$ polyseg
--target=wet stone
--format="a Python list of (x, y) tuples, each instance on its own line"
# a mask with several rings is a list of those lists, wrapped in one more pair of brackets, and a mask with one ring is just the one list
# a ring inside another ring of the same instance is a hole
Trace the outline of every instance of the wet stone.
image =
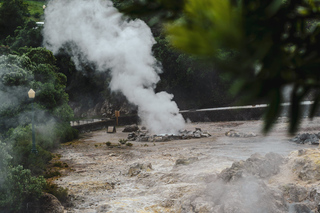
[(320, 132), (318, 133), (301, 133), (300, 135), (300, 133), (293, 138), (292, 137), (291, 141), (299, 144), (303, 144), (318, 145), (319, 143), (320, 136)]

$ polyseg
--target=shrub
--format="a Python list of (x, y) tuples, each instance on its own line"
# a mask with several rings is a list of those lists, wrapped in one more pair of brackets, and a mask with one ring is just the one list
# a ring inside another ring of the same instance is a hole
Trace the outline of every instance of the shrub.
[(111, 146), (111, 142), (109, 140), (107, 143), (106, 141), (106, 146)]
[(42, 194), (42, 190), (43, 190), (46, 184), (45, 179), (41, 176), (37, 177), (33, 177), (30, 170), (24, 168), (20, 165), (15, 167), (9, 166), (7, 175), (4, 179), (4, 183), (0, 185), (0, 212), (5, 211), (13, 212), (17, 212), (21, 209), (25, 207), (27, 203), (38, 200)]
[(36, 147), (38, 151), (38, 155), (31, 154), (32, 142), (32, 134), (31, 125), (23, 126), (19, 126), (15, 128), (10, 129), (7, 134), (6, 142), (12, 146), (11, 154), (14, 158), (12, 162), (14, 166), (15, 165), (23, 165), (27, 169), (31, 170), (32, 174), (37, 175), (41, 175), (45, 169), (48, 162), (52, 159), (52, 154), (47, 150), (51, 150), (58, 147), (60, 141), (64, 142), (72, 140), (78, 137), (78, 131), (74, 129), (67, 123), (58, 124), (53, 122), (48, 122), (36, 128)]
[(56, 134), (60, 136), (59, 141), (62, 143), (68, 142), (78, 138), (79, 137), (79, 133), (77, 129), (72, 128), (69, 123), (65, 122), (66, 123), (61, 123), (57, 125), (56, 124), (55, 130)]
[(16, 127), (18, 128), (10, 129), (8, 132), (9, 137), (5, 141), (12, 146), (11, 153), (13, 157), (12, 164), (16, 166), (21, 164), (25, 168), (31, 170), (32, 174), (37, 175), (41, 175), (45, 169), (46, 165), (52, 158), (52, 156), (50, 152), (42, 148), (37, 142), (38, 135), (36, 135), (36, 147), (38, 151), (38, 154), (31, 153), (32, 144), (31, 131), (31, 125), (30, 125), (24, 127), (20, 126)]
[(128, 140), (124, 139), (119, 139), (119, 143), (123, 145), (127, 143)]
[(44, 175), (44, 176), (46, 179), (55, 177), (60, 176), (61, 176), (61, 173), (58, 171), (52, 171), (51, 170), (47, 171)]
[(67, 203), (68, 201), (68, 189), (66, 188), (60, 187), (56, 184), (49, 182), (48, 181), (44, 190), (46, 192), (52, 194), (63, 204)]
[(58, 161), (53, 164), (54, 167), (58, 167), (62, 168), (63, 166), (62, 162), (60, 161)]
[(40, 14), (41, 13), (37, 12), (32, 15), (36, 18), (40, 18)]

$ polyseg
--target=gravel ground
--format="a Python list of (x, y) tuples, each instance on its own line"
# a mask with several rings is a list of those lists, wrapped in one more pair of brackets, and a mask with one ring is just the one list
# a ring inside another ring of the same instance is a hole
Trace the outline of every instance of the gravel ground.
[[(104, 130), (83, 134), (80, 140), (74, 141), (65, 144), (56, 152), (62, 156), (60, 160), (68, 164), (69, 168), (62, 171), (62, 176), (55, 180), (58, 185), (68, 188), (70, 194), (74, 196), (73, 206), (66, 208), (66, 212), (82, 212), (86, 213), (102, 212), (129, 213), (158, 212), (181, 212), (176, 204), (182, 196), (192, 193), (197, 190), (207, 188), (206, 184), (224, 169), (231, 166), (233, 162), (246, 159), (255, 153), (265, 154), (269, 152), (274, 152), (285, 156), (294, 150), (315, 147), (310, 145), (298, 145), (288, 140), (294, 136), (287, 136), (287, 119), (279, 119), (271, 134), (264, 136), (260, 131), (262, 127), (262, 121), (217, 122), (213, 123), (190, 123), (185, 126), (188, 131), (197, 128), (208, 131), (212, 136), (207, 138), (161, 142), (131, 142), (133, 146), (108, 147), (105, 143), (109, 141), (113, 144), (118, 144), (119, 139), (127, 138), (128, 133), (122, 133), (123, 128), (117, 128), (117, 133), (109, 134)], [(312, 121), (304, 120), (300, 132), (319, 132), (319, 117)], [(241, 133), (256, 133), (257, 137), (228, 137), (224, 134), (230, 130), (234, 130)], [(179, 158), (180, 165), (175, 164)]]

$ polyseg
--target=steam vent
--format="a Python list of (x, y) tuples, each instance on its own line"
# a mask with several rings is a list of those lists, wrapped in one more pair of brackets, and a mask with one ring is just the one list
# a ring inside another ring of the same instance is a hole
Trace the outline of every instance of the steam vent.
[[(151, 135), (146, 129), (145, 131), (145, 127), (142, 127), (144, 130), (140, 130), (137, 125), (133, 125), (129, 126), (126, 126), (123, 132), (130, 132), (127, 139), (130, 141), (149, 142), (162, 142), (174, 140), (179, 140), (197, 138), (208, 137), (212, 136), (206, 131), (202, 131), (201, 128), (197, 128), (193, 131), (184, 130), (180, 130), (178, 134), (157, 134)], [(131, 132), (130, 130), (135, 130)]]

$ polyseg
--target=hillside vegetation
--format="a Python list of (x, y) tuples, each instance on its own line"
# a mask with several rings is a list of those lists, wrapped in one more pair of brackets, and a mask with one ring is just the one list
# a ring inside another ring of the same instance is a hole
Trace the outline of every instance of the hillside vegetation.
[(24, 1), (28, 6), (29, 14), (30, 14), (29, 18), (37, 22), (40, 21), (44, 21), (43, 13), (44, 15), (43, 5), (46, 5), (46, 1), (36, 1), (26, 0), (28, 1)]

